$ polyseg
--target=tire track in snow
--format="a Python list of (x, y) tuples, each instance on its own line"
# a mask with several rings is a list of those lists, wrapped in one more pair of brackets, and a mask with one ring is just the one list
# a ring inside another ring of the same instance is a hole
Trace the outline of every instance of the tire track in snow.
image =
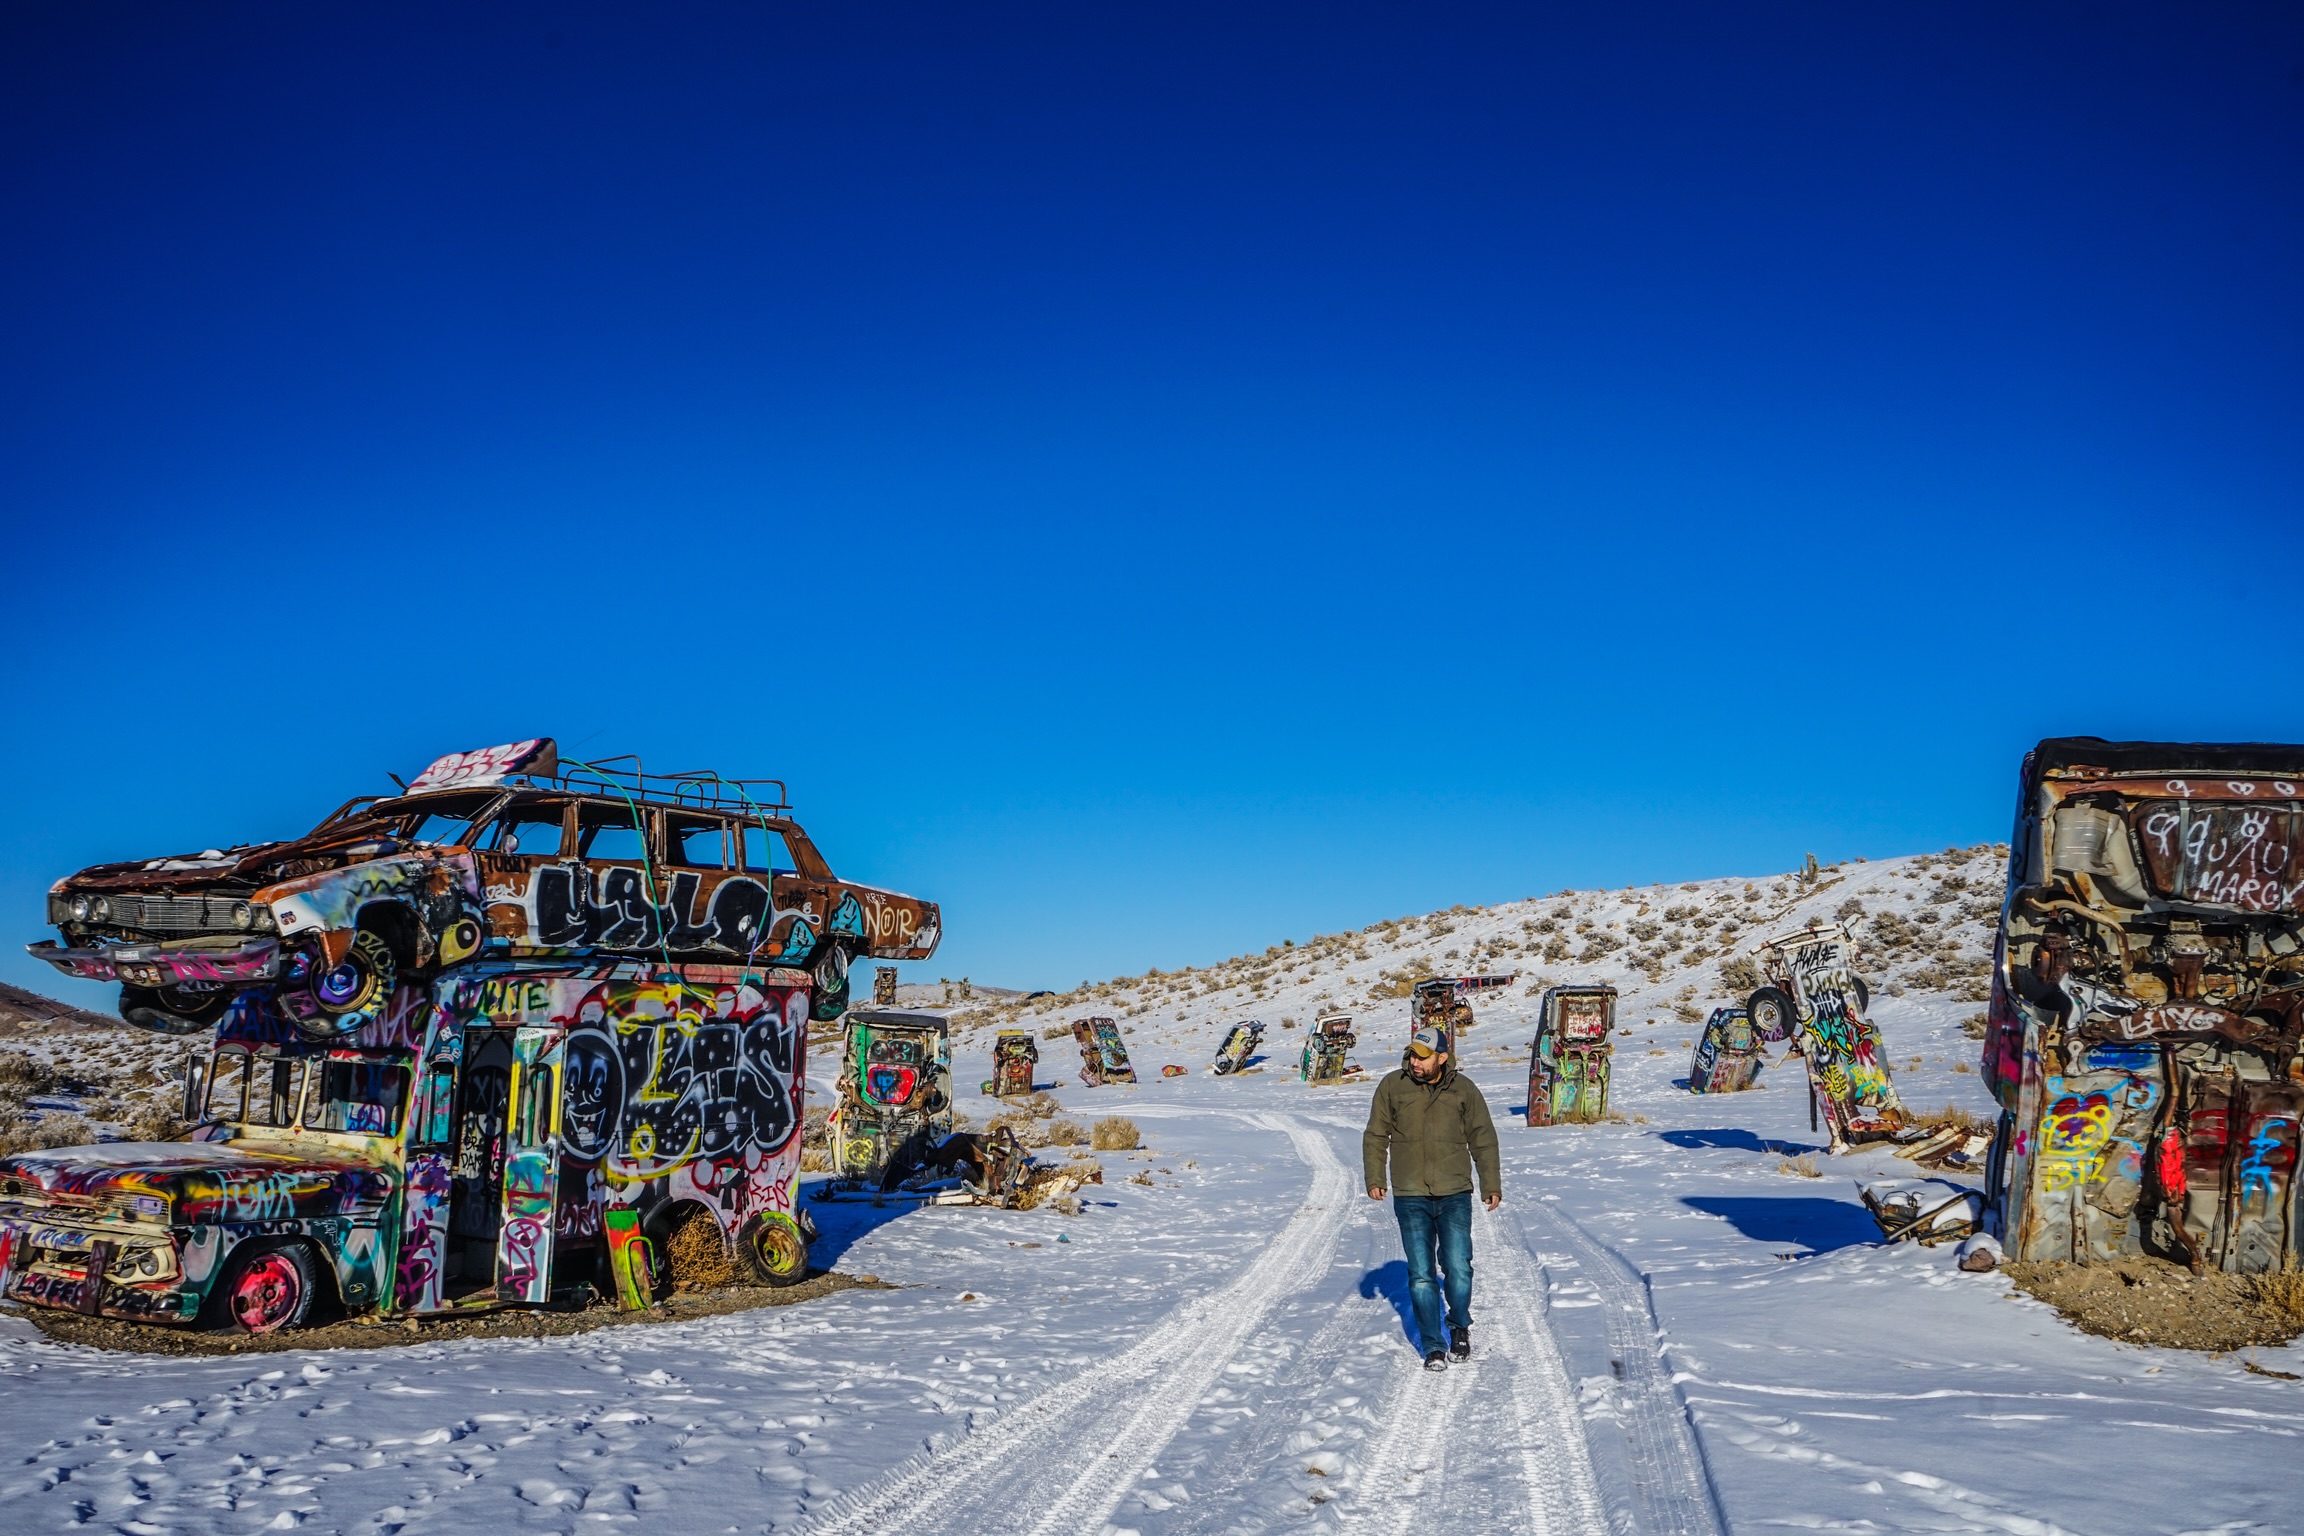
[[(1384, 1532), (1405, 1532), (1412, 1524), (1433, 1525), (1433, 1495), (1447, 1496), (1446, 1461), (1452, 1444), (1505, 1465), (1516, 1461), (1530, 1529), (1539, 1536), (1608, 1536), (1609, 1529), (1574, 1389), (1546, 1317), (1542, 1282), (1516, 1230), (1475, 1202), (1475, 1313), (1501, 1318), (1501, 1326), (1482, 1328), (1479, 1337), (1491, 1341), (1471, 1363), (1438, 1374), (1414, 1368), (1387, 1407), (1388, 1430), (1376, 1445), (1360, 1481), (1364, 1500), (1353, 1516)], [(1502, 1416), (1483, 1410), (1460, 1432), (1455, 1424), (1460, 1403), (1479, 1388), (1481, 1376), (1509, 1367), (1509, 1434)], [(1489, 1522), (1476, 1518), (1439, 1521), (1462, 1529)], [(1441, 1510), (1437, 1513), (1475, 1516), (1485, 1512)]]
[(1244, 1341), (1282, 1296), (1324, 1275), (1350, 1206), (1351, 1176), (1322, 1133), (1287, 1115), (1241, 1116), (1287, 1136), (1314, 1174), (1308, 1196), (1274, 1239), (1234, 1282), (1178, 1306), (1131, 1348), (1078, 1374), (975, 1432), (934, 1448), (872, 1486), (835, 1499), (809, 1526), (819, 1534), (976, 1531), (1045, 1533), (1095, 1530), (1177, 1434)]
[(1659, 1332), (1645, 1282), (1623, 1259), (1595, 1239), (1553, 1203), (1538, 1200), (1523, 1207), (1547, 1243), (1568, 1249), (1576, 1258), (1580, 1274), (1599, 1293), (1612, 1358), (1620, 1368), (1625, 1410), (1623, 1426), (1632, 1484), (1631, 1505), (1638, 1529), (1656, 1536), (1721, 1536), (1725, 1523), (1684, 1402), (1662, 1369), (1658, 1345)]

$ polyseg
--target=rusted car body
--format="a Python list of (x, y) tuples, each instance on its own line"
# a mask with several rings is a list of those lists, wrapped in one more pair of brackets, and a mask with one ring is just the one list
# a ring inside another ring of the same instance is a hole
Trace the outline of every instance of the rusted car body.
[(2293, 1189), (2304, 1089), (2304, 745), (2144, 743), (2061, 737), (2040, 742), (2023, 766), (1982, 1067), (2004, 1113), (1988, 1179), (2000, 1235), (2009, 1258), (2103, 1261), (2141, 1252), (2208, 1269), (2264, 1274), (2299, 1262)]
[(982, 1085), (985, 1093), (1006, 1097), (1030, 1094), (1033, 1090), (1034, 1073), (1038, 1059), (1038, 1045), (1030, 1031), (1001, 1031), (996, 1039), (993, 1052), (993, 1077)]
[(122, 1017), (144, 1027), (189, 1034), (211, 1027), (235, 996), (255, 986), (272, 992), (279, 1010), (316, 1038), (355, 1032), (380, 1012), (402, 978), (423, 980), (473, 960), (550, 960), (597, 955), (804, 968), (811, 973), (818, 1020), (836, 1019), (847, 1003), (849, 963), (860, 956), (924, 960), (938, 945), (941, 916), (935, 904), (840, 880), (789, 813), (781, 783), (699, 773), (648, 775), (630, 758), (588, 765), (561, 761), (548, 737), (439, 759), (399, 795), (355, 797), (300, 839), (91, 867), (56, 883), (47, 904), (62, 941), (32, 945), (33, 954), (76, 978), (120, 982)]
[(22, 1302), (148, 1322), (236, 1324), (257, 1332), (297, 1324), (330, 1293), (349, 1311), (420, 1315), (567, 1301), (589, 1288), (642, 1301), (665, 1280), (653, 1261), (666, 1231), (703, 1213), (756, 1278), (783, 1285), (805, 1277), (808, 1229), (793, 1207), (812, 977), (797, 969), (599, 961), (513, 964), (480, 961), (424, 984), (402, 981), (378, 1013), (349, 1033), (316, 1042), (261, 989), (238, 992), (219, 1019), (212, 1051), (194, 1059), (186, 1084), (188, 1117), (203, 1122), (196, 1141), (68, 1148), (0, 1157), (0, 1295)]
[(1098, 1017), (1073, 1022), (1072, 1029), (1082, 1056), (1081, 1080), (1088, 1086), (1136, 1082), (1136, 1076), (1117, 1022), (1110, 1018)]
[(1868, 1016), (1869, 989), (1855, 971), (1856, 949), (1852, 938), (1838, 923), (1815, 923), (1800, 931), (1769, 939), (1758, 946), (1754, 958), (1766, 982), (1747, 999), (1746, 1014), (1762, 1040), (1793, 1039), (1803, 1053), (1809, 1074), (1813, 1107), (1821, 1114), (1833, 1147), (1888, 1138), (1905, 1128), (1906, 1116), (1894, 1086), (1877, 1028)]
[(1687, 1081), (1690, 1093), (1736, 1093), (1751, 1087), (1762, 1066), (1762, 1046), (1744, 1007), (1714, 1008), (1694, 1049)]
[(844, 1180), (865, 1181), (899, 1178), (916, 1167), (930, 1147), (952, 1133), (954, 1120), (948, 1024), (941, 1015), (874, 1008), (851, 1010), (846, 1019), (842, 1069), (836, 1104), (826, 1123), (836, 1174)]
[(1518, 979), (1516, 973), (1458, 977), (1434, 977), (1417, 982), (1411, 992), (1411, 1030), (1431, 1025), (1443, 1028), (1453, 1037), (1462, 1030), (1474, 1027), (1476, 1017), (1470, 1000), (1481, 993), (1508, 987)]
[(1525, 1119), (1529, 1126), (1594, 1122), (1607, 1115), (1613, 1047), (1609, 1037), (1614, 1026), (1618, 993), (1612, 986), (1596, 984), (1550, 987), (1541, 994), (1536, 1036), (1532, 1039)]
[(1343, 1081), (1348, 1074), (1359, 1069), (1346, 1061), (1348, 1053), (1358, 1042), (1352, 1027), (1352, 1016), (1343, 1012), (1320, 1015), (1306, 1038), (1300, 1062), (1300, 1080), (1310, 1084), (1331, 1084)]

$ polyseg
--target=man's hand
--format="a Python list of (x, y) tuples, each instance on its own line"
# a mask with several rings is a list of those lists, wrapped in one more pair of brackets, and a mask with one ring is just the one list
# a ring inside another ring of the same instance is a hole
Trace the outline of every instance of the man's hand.
[(1500, 1191), (1490, 1191), (1483, 1196), (1483, 1200), (1486, 1210), (1493, 1212), (1500, 1205), (1502, 1197)]
[(1371, 1185), (1368, 1190), (1369, 1197), (1373, 1200), (1381, 1200), (1385, 1198), (1387, 1192), (1383, 1187)]

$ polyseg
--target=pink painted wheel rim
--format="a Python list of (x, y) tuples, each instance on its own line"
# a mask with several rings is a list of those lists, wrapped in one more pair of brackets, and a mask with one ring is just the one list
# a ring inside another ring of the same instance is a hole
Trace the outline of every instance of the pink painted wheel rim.
[(228, 1302), (234, 1319), (249, 1334), (275, 1331), (293, 1316), (302, 1292), (303, 1278), (297, 1266), (284, 1254), (274, 1251), (257, 1257), (246, 1265), (234, 1283)]

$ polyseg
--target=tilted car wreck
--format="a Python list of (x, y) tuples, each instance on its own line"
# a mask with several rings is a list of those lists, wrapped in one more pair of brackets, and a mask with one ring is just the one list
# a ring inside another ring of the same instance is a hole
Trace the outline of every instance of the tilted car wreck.
[(1073, 1022), (1071, 1027), (1082, 1056), (1081, 1081), (1089, 1086), (1137, 1082), (1136, 1075), (1116, 1020), (1106, 1017), (1096, 1017)]
[(213, 1028), (214, 1046), (188, 1069), (184, 1106), (194, 1140), (57, 1149), (0, 1159), (0, 1296), (122, 1318), (274, 1329), (301, 1324), (318, 1303), (399, 1315), (563, 1303), (597, 1291), (642, 1306), (670, 1280), (670, 1236), (705, 1224), (757, 1280), (786, 1285), (806, 1275), (808, 1226), (794, 1210), (808, 1023), (843, 1011), (848, 959), (862, 953), (921, 957), (938, 939), (936, 906), (837, 881), (762, 782), (558, 764), (548, 740), (440, 759), (399, 797), (355, 799), (303, 840), (98, 868), (58, 883), (49, 902), (65, 939), (32, 950), (73, 975), (121, 981), (123, 1017), (173, 1034)]
[(1692, 1094), (1741, 1092), (1753, 1086), (1763, 1064), (1761, 1045), (1744, 1007), (1716, 1007), (1711, 1013), (1694, 1048), (1686, 1085)]
[(1320, 1015), (1306, 1038), (1301, 1054), (1299, 1071), (1300, 1079), (1307, 1084), (1335, 1084), (1360, 1071), (1359, 1065), (1348, 1062), (1348, 1052), (1357, 1044), (1352, 1015), (1338, 1012)]
[(1773, 937), (1757, 946), (1754, 958), (1765, 981), (1747, 1000), (1745, 1013), (1758, 1039), (1771, 1042), (1791, 1037), (1801, 1052), (1808, 1069), (1812, 1120), (1820, 1116), (1833, 1150), (1895, 1136), (1906, 1127), (1906, 1113), (1895, 1090), (1878, 1029), (1868, 1016), (1869, 988), (1855, 971), (1856, 947), (1850, 935), (1837, 923), (1819, 922), (1793, 933)]
[(2023, 766), (1982, 1066), (2004, 1114), (1987, 1181), (1996, 1226), (2009, 1258), (2104, 1261), (2140, 1252), (2201, 1268), (2261, 1274), (2299, 1262), (2293, 1194), (2304, 1080), (2304, 746), (2167, 744), (2064, 738), (2041, 741)]
[(209, 1029), (244, 988), (267, 988), (282, 1011), (316, 1039), (356, 1031), (385, 1005), (401, 976), (422, 980), (463, 962), (609, 953), (705, 963), (771, 964), (810, 971), (817, 1019), (836, 1019), (845, 1007), (852, 959), (928, 959), (941, 936), (936, 905), (838, 879), (795, 821), (777, 780), (730, 780), (713, 773), (645, 774), (634, 759), (562, 764), (549, 738), (440, 758), (397, 796), (356, 796), (299, 839), (87, 868), (51, 888), (48, 916), (63, 938), (31, 946), (31, 954), (78, 978), (121, 983), (121, 1015), (134, 1025), (187, 1034)]

